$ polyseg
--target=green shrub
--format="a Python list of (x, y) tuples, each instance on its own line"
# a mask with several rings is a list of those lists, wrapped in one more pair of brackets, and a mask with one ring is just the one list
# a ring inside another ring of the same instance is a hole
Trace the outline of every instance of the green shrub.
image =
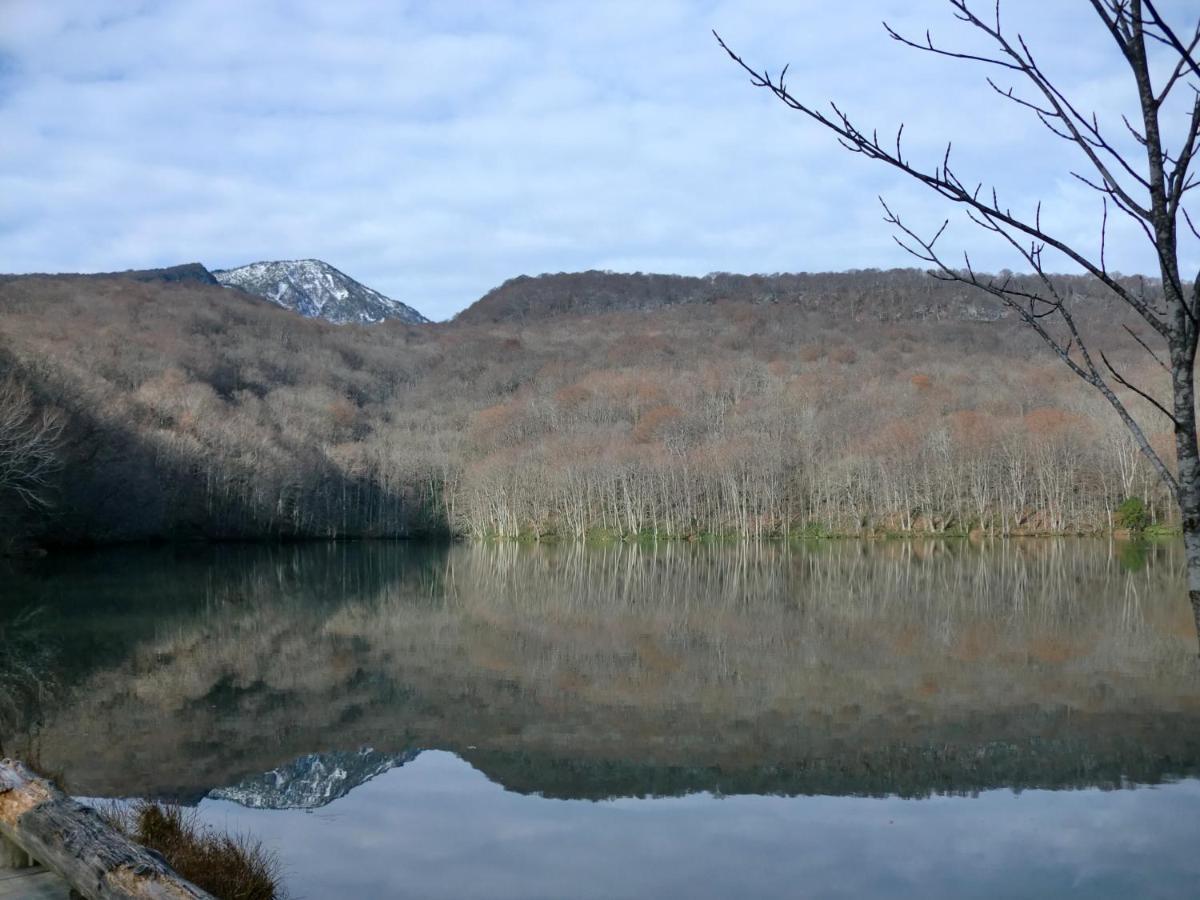
[(801, 530), (792, 532), (792, 535), (802, 540), (814, 540), (825, 539), (831, 537), (829, 530), (819, 523), (813, 522), (809, 522)]
[(1148, 547), (1146, 542), (1141, 540), (1118, 542), (1117, 559), (1123, 570), (1130, 572), (1140, 572), (1146, 568)]
[(1123, 528), (1135, 533), (1140, 533), (1150, 524), (1149, 513), (1143, 500), (1139, 497), (1130, 497), (1123, 501), (1116, 510), (1116, 521), (1119, 527)]

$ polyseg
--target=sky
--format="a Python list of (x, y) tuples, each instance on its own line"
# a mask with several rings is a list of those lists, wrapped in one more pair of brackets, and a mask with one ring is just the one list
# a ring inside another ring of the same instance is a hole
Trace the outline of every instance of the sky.
[[(1098, 256), (1100, 198), (1069, 175), (1080, 155), (988, 88), (982, 67), (911, 51), (886, 37), (882, 19), (919, 38), (927, 28), (948, 46), (979, 46), (941, 0), (545, 0), (464, 0), (433, 3), (357, 0), (0, 0), (0, 272), (112, 271), (197, 261), (218, 269), (266, 259), (318, 258), (435, 319), (446, 319), (510, 276), (591, 269), (680, 273), (814, 271), (913, 265), (881, 218), (879, 195), (922, 232), (952, 218), (942, 245), (956, 261), (965, 249), (979, 269), (1023, 268), (1021, 259), (919, 185), (841, 149), (829, 134), (754, 87), (715, 43), (712, 28), (759, 68), (790, 64), (790, 89), (819, 104), (834, 98), (860, 122), (890, 136), (903, 121), (906, 153), (933, 166), (951, 140), (962, 179), (997, 185), (1003, 203), (1029, 215), (1041, 200), (1043, 224)], [(1022, 32), (1059, 85), (1119, 137), (1135, 96), (1113, 47), (1084, 0), (1005, 0), (1005, 26)], [(1108, 222), (1107, 265), (1123, 272), (1153, 272), (1153, 257), (1136, 229), (1113, 215)], [(1187, 30), (1193, 0), (1163, 0), (1160, 6)], [(1191, 243), (1182, 252), (1190, 272), (1200, 265), (1200, 251)]]
[(511, 793), (448, 751), (423, 751), (416, 759), (354, 788), (348, 795), (316, 810), (245, 809), (229, 801), (203, 800), (197, 810), (202, 821), (232, 833), (251, 834), (279, 853), (286, 883), (306, 897), (532, 898), (537, 897), (614, 898), (935, 897), (1183, 897), (1193, 890), (1200, 868), (1194, 849), (1200, 830), (1194, 811), (1200, 799), (1200, 780), (1132, 790), (991, 790), (972, 797), (936, 796), (920, 801), (895, 797), (711, 795), (583, 801)]

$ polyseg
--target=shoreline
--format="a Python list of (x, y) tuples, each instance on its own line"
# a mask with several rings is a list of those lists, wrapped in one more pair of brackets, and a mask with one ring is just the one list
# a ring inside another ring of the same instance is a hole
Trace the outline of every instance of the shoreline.
[(648, 533), (630, 535), (610, 534), (565, 537), (557, 534), (523, 535), (372, 536), (297, 536), (127, 540), (66, 543), (45, 542), (0, 553), (0, 560), (33, 561), (56, 555), (73, 555), (119, 549), (194, 548), (225, 546), (283, 546), (329, 544), (409, 544), (422, 546), (479, 545), (573, 545), (594, 546), (664, 544), (730, 545), (741, 544), (817, 545), (823, 543), (856, 541), (870, 543), (937, 541), (967, 542), (973, 545), (987, 542), (1033, 540), (1106, 540), (1133, 545), (1170, 541), (1182, 537), (1179, 526), (1161, 526), (1134, 533), (1126, 529), (1087, 531), (990, 533), (980, 530), (933, 532), (899, 531), (828, 532), (797, 531), (786, 534), (693, 534), (679, 535)]

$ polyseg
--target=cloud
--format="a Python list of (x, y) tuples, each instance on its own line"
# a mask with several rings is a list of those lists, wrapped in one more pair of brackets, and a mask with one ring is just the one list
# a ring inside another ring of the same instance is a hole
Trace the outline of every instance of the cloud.
[[(928, 24), (948, 40), (968, 39), (940, 3), (851, 0), (840, 8), (781, 0), (577, 3), (476, 2), (441, 4), (309, 0), (281, 3), (6, 0), (0, 32), (0, 271), (106, 270), (198, 260), (217, 268), (265, 258), (319, 257), (436, 318), (448, 316), (513, 274), (598, 267), (686, 272), (813, 270), (910, 264), (878, 217), (877, 194), (897, 200), (915, 223), (939, 223), (947, 210), (896, 175), (844, 154), (831, 138), (749, 85), (708, 34), (716, 26), (747, 58), (774, 69), (791, 60), (791, 84), (809, 98), (833, 97), (886, 134), (904, 120), (907, 149), (917, 158), (936, 160), (953, 137), (961, 170), (995, 178), (1016, 210), (1047, 200), (1046, 214), (1073, 236), (1096, 243), (1098, 204), (1065, 174), (1073, 158), (1034, 122), (990, 93), (979, 70), (912, 52), (888, 40), (877, 23), (884, 17), (919, 35)], [(1082, 7), (1048, 13), (1032, 0), (1007, 4), (1010, 22), (1032, 22), (1035, 46), (1055, 49), (1047, 65), (1109, 121), (1129, 91), (1101, 35)], [(951, 233), (985, 267), (1018, 266), (1001, 248), (967, 226)], [(1112, 266), (1147, 271), (1152, 261), (1131, 231), (1109, 250)]]
[(1192, 888), (1200, 868), (1192, 849), (1200, 831), (1192, 811), (1200, 795), (1196, 779), (1140, 790), (986, 791), (975, 797), (937, 797), (926, 800), (837, 796), (691, 796), (598, 802), (550, 799), (507, 792), (450, 752), (424, 751), (414, 761), (371, 780), (317, 813), (245, 809), (225, 801), (204, 800), (197, 810), (203, 821), (234, 832), (249, 833), (278, 849), (289, 882), (310, 896), (529, 897), (923, 897), (1182, 896)]

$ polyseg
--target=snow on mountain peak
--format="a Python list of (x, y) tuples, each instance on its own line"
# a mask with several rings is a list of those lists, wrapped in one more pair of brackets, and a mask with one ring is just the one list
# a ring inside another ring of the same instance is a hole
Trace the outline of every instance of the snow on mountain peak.
[(356, 751), (306, 754), (269, 772), (247, 777), (237, 785), (211, 790), (207, 796), (214, 799), (230, 800), (246, 807), (262, 809), (316, 809), (344, 796), (356, 787), (387, 771), (402, 766), (416, 758), (419, 751), (385, 754), (368, 747)]
[(375, 323), (394, 318), (412, 325), (429, 321), (414, 309), (364, 285), (324, 261), (313, 259), (257, 262), (226, 270), (213, 270), (212, 274), (220, 284), (260, 296), (310, 318), (323, 318), (336, 324), (355, 323)]

